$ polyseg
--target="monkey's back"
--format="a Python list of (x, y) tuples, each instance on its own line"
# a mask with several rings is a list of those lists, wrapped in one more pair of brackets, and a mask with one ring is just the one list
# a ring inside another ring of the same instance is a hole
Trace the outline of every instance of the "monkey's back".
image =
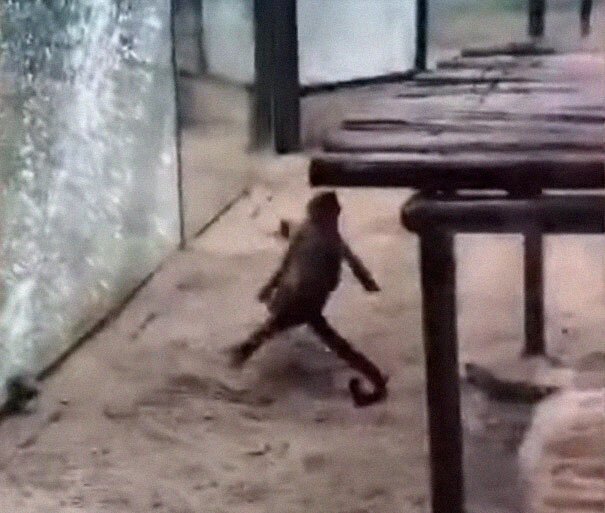
[(327, 231), (312, 223), (306, 222), (301, 227), (291, 242), (290, 257), (268, 309), (277, 317), (285, 317), (291, 319), (295, 322), (303, 322), (312, 316), (320, 314), (331, 292), (338, 286), (343, 255), (342, 242), (337, 230)]

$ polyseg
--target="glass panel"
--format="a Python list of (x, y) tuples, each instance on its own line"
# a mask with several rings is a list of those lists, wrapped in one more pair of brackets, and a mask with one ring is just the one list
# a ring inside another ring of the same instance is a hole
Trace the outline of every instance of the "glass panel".
[(48, 0), (43, 2), (21, 1), (4, 2), (0, 12), (0, 185), (1, 195), (0, 230), (1, 294), (0, 315), (0, 382), (15, 372), (41, 370), (87, 330), (157, 265), (163, 256), (177, 244), (179, 229), (175, 138), (174, 83), (170, 55), (170, 0)]
[(300, 72), (300, 80), (302, 85), (341, 81), (384, 75), (405, 71), (414, 67), (416, 26), (415, 19), (416, 2), (412, 1), (392, 0), (298, 0), (298, 17)]
[[(490, 0), (479, 2), (475, 0), (449, 0), (429, 2), (430, 11), (429, 30), (429, 57), (432, 65), (438, 60), (455, 56), (461, 49), (466, 47), (503, 45), (528, 39), (528, 0)], [(592, 2), (591, 33), (587, 38), (580, 38), (581, 27), (580, 18), (581, 0), (558, 0), (553, 2), (547, 0), (544, 23), (544, 36), (539, 42), (546, 46), (553, 46), (559, 50), (604, 48), (603, 15), (605, 11), (605, 3), (601, 0)]]
[(184, 195), (185, 229), (187, 237), (193, 237), (242, 191), (246, 184), (246, 176), (250, 168), (250, 159), (248, 154), (250, 125), (251, 89), (254, 79), (253, 0), (178, 0), (176, 29), (179, 70), (179, 104), (182, 135), (182, 159)]

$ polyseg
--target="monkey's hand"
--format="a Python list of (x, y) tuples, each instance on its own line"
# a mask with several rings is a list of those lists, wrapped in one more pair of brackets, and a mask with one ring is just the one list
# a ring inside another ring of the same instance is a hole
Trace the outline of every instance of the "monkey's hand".
[(270, 301), (271, 297), (272, 297), (273, 287), (268, 284), (263, 287), (259, 292), (257, 296), (258, 301), (262, 303), (266, 303)]
[(363, 286), (366, 291), (371, 293), (380, 292), (381, 290), (380, 288), (373, 278), (368, 278), (370, 279), (365, 280), (363, 284)]

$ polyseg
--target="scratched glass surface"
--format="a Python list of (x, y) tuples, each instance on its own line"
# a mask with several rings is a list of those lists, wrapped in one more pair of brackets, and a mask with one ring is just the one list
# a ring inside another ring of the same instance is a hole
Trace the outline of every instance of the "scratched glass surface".
[(35, 1), (3, 1), (0, 18), (0, 382), (15, 373), (40, 371), (83, 334), (158, 263), (178, 241), (178, 219), (175, 140), (174, 83), (170, 58), (170, 0), (59, 0)]

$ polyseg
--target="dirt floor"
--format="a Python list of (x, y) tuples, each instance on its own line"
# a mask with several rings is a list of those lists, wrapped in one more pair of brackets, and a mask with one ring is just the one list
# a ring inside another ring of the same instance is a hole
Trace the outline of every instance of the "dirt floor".
[[(303, 512), (426, 512), (428, 486), (417, 240), (399, 226), (397, 212), (407, 195), (405, 191), (342, 191), (343, 231), (383, 287), (379, 295), (367, 295), (347, 271), (326, 312), (337, 328), (390, 375), (388, 401), (367, 409), (354, 409), (346, 387), (351, 372), (322, 348), (304, 328), (269, 343), (240, 373), (227, 368), (222, 349), (243, 338), (264, 317), (264, 307), (255, 302), (255, 293), (277, 264), (286, 243), (275, 234), (280, 218), (300, 219), (306, 199), (313, 193), (305, 184), (306, 159), (286, 158), (257, 162), (256, 186), (203, 235), (169, 259), (118, 318), (75, 353), (46, 383), (35, 414), (11, 418), (0, 424), (0, 510), (27, 513), (87, 511), (208, 513)], [(460, 328), (463, 362), (472, 360), (529, 377), (543, 375), (552, 380), (565, 380), (565, 370), (545, 372), (545, 362), (520, 362), (520, 243), (496, 237), (465, 238), (460, 242)], [(470, 512), (521, 512), (516, 484), (515, 451), (530, 412), (516, 408), (503, 409), (486, 401), (477, 391), (465, 386), (464, 411)], [(549, 259), (549, 279), (559, 279), (564, 291), (556, 296), (556, 322), (566, 322), (563, 331), (550, 320), (551, 330), (559, 330), (551, 350), (570, 359), (601, 346), (605, 321), (603, 239), (576, 238), (566, 242), (563, 256)], [(562, 278), (579, 264), (585, 272), (574, 280)]]
[[(306, 184), (307, 159), (300, 157), (276, 158), (253, 157), (232, 156), (233, 141), (214, 136), (222, 131), (240, 141), (246, 120), (237, 112), (231, 117), (221, 114), (238, 106), (213, 103), (211, 93), (203, 107), (217, 114), (211, 134), (190, 123), (183, 132), (188, 233), (194, 233), (235, 195), (232, 185), (224, 186), (225, 160), (232, 182), (251, 184), (249, 193), (185, 250), (175, 253), (119, 315), (43, 383), (43, 392), (34, 413), (0, 422), (0, 511), (21, 513), (134, 512), (193, 513), (418, 513), (428, 511), (428, 463), (425, 431), (424, 380), (417, 239), (398, 224), (399, 210), (410, 191), (344, 190), (339, 193), (343, 206), (343, 232), (382, 286), (381, 294), (367, 295), (347, 270), (328, 307), (327, 316), (342, 333), (390, 375), (388, 401), (366, 409), (354, 409), (346, 386), (352, 373), (302, 328), (277, 339), (259, 352), (241, 373), (227, 368), (223, 349), (243, 338), (265, 317), (264, 306), (255, 301), (256, 292), (276, 266), (286, 244), (276, 233), (280, 219), (299, 219), (312, 192)], [(466, 236), (458, 238), (459, 324), (461, 362), (479, 362), (509, 379), (526, 379), (548, 384), (566, 383), (571, 377), (567, 368), (554, 369), (543, 360), (522, 360), (522, 240), (513, 236)], [(546, 239), (548, 351), (568, 362), (602, 347), (605, 336), (605, 238), (590, 236)], [(524, 513), (517, 477), (516, 450), (532, 413), (529, 407), (491, 403), (473, 387), (463, 386), (463, 412), (469, 513)], [(194, 83), (188, 83), (193, 103), (201, 98)], [(245, 105), (246, 96), (238, 95), (237, 104)]]

